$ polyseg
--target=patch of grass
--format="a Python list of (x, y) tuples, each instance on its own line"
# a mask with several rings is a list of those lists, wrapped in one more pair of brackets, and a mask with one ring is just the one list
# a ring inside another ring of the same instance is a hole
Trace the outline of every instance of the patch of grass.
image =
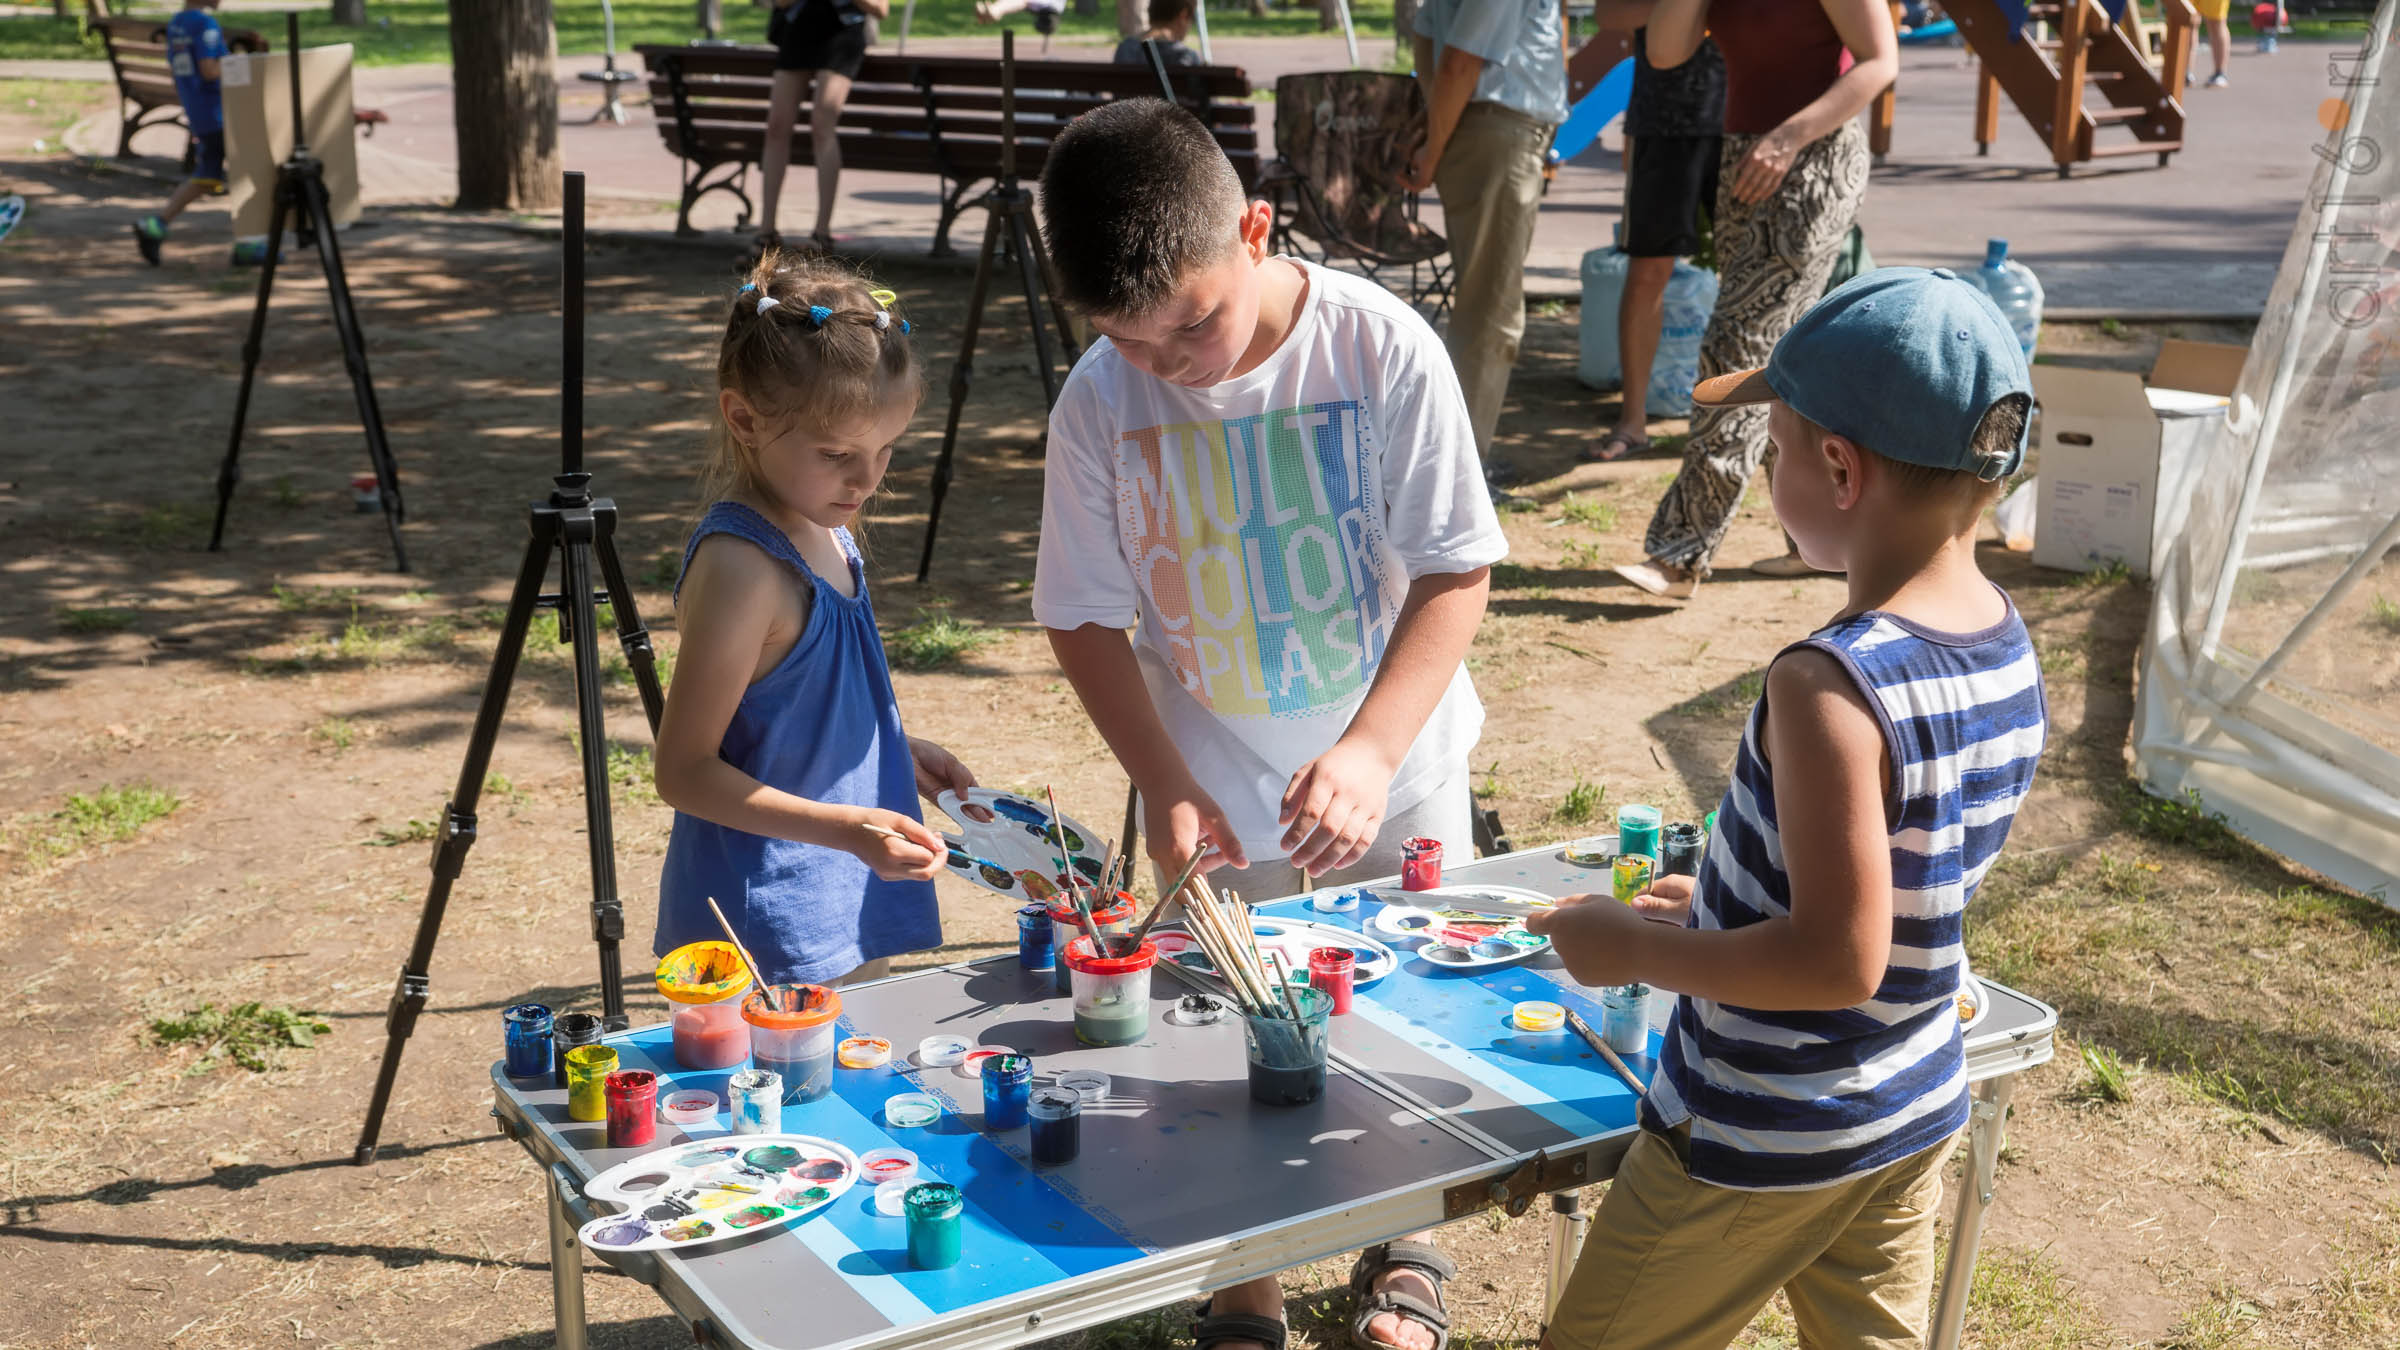
[(288, 613), (304, 613), (317, 612), (340, 613), (346, 610), (355, 616), (360, 593), (358, 587), (324, 588), (287, 586), (278, 582), (273, 584), (271, 591), (277, 610)]
[(1496, 590), (1507, 590), (1520, 589), (1535, 584), (1537, 575), (1533, 570), (1517, 563), (1503, 561), (1491, 565), (1491, 589)]
[(20, 835), (18, 844), (29, 865), (39, 868), (77, 858), (91, 850), (132, 838), (146, 825), (170, 815), (183, 803), (182, 797), (146, 783), (127, 786), (106, 786), (87, 794), (71, 794), (60, 809), (35, 821), (28, 831)]
[(1606, 785), (1593, 783), (1578, 776), (1572, 784), (1553, 813), (1553, 818), (1561, 824), (1575, 825), (1587, 822), (1595, 817), (1606, 798)]
[(644, 804), (654, 804), (660, 801), (655, 784), (653, 750), (649, 747), (612, 742), (608, 747), (606, 764), (610, 781), (631, 801)]
[(2130, 582), (2133, 578), (2129, 565), (2124, 559), (2111, 560), (2080, 575), (2076, 584), (2087, 589), (2103, 589)]
[(973, 653), (1000, 640), (1000, 634), (979, 624), (960, 620), (946, 611), (940, 609), (893, 633), (887, 641), (887, 649), (898, 664), (911, 671), (927, 671), (944, 668)]
[(2396, 602), (2379, 593), (2371, 598), (2369, 605), (2369, 620), (2371, 626), (2387, 636), (2400, 636), (2400, 602)]
[(148, 1026), (155, 1043), (164, 1046), (189, 1045), (199, 1047), (200, 1055), (186, 1070), (187, 1074), (205, 1072), (228, 1060), (249, 1071), (263, 1073), (279, 1066), (285, 1050), (312, 1048), (316, 1037), (330, 1032), (331, 1027), (312, 1012), (252, 1001), (222, 1010), (207, 1002), (179, 1017), (153, 1020)]
[(487, 797), (496, 798), (512, 806), (521, 804), (527, 800), (527, 794), (502, 773), (488, 769), (482, 784), (482, 792)]
[(434, 821), (412, 818), (402, 826), (395, 828), (379, 828), (372, 839), (364, 841), (368, 846), (383, 847), (394, 847), (404, 844), (427, 842), (434, 838), (437, 828)]
[(1568, 523), (1587, 525), (1604, 533), (1614, 531), (1618, 525), (1620, 513), (1619, 508), (1615, 503), (1584, 498), (1569, 492), (1561, 502), (1561, 520)]
[(2129, 1103), (2132, 1099), (2128, 1069), (2112, 1049), (2085, 1043), (2079, 1050), (2086, 1072), (2070, 1095), (2079, 1099), (2109, 1105)]
[(2130, 329), (2117, 318), (2107, 317), (2100, 320), (2098, 326), (2101, 333), (2113, 339), (2127, 339)]
[(1500, 775), (1500, 761), (1495, 760), (1486, 768), (1474, 791), (1488, 802), (1508, 795), (1511, 790), (1508, 784)]
[(2130, 779), (2120, 782), (2113, 801), (2121, 826), (2139, 837), (2169, 847), (2219, 859), (2238, 859), (2250, 855), (2254, 849), (2227, 826), (2222, 814), (2209, 810), (2196, 789), (2186, 789), (2180, 798), (2164, 798), (2151, 795)]
[(134, 626), (138, 619), (136, 611), (113, 608), (63, 608), (57, 611), (57, 622), (60, 630), (68, 634), (83, 635), (103, 634), (124, 631)]
[(191, 503), (173, 502), (151, 506), (132, 518), (116, 518), (116, 533), (143, 550), (197, 549), (205, 545), (213, 511)]
[(1191, 1324), (1189, 1308), (1181, 1303), (1156, 1309), (1086, 1329), (1076, 1339), (1077, 1350), (1151, 1350), (1170, 1345), (1187, 1334)]
[(2088, 1299), (2065, 1280), (2057, 1264), (2044, 1252), (1986, 1243), (1979, 1252), (1968, 1299), (1962, 1343), (2011, 1350), (2101, 1350), (2126, 1344)]
[[(61, 137), (85, 112), (103, 103), (105, 86), (79, 81), (41, 80), (0, 80), (0, 104), (21, 114), (44, 134), (37, 137), (50, 152), (62, 149)], [(33, 148), (30, 142), (7, 147), (12, 150)]]
[(1540, 301), (1531, 307), (1533, 316), (1547, 319), (1561, 317), (1567, 312), (1566, 303), (1561, 299), (1552, 298)]
[(2251, 1344), (2263, 1313), (2260, 1306), (2229, 1286), (2218, 1286), (2206, 1303), (2185, 1313), (2157, 1344), (2158, 1350), (2222, 1350)]
[[(270, 504), (280, 510), (294, 510), (305, 504), (306, 497), (289, 475), (279, 475), (270, 484), (268, 495)], [(230, 280), (243, 281), (237, 277)]]
[(1765, 668), (1760, 668), (1743, 674), (1721, 689), (1708, 691), (1687, 700), (1672, 710), (1687, 716), (1712, 719), (1746, 715), (1764, 694)]
[(349, 750), (355, 741), (356, 731), (352, 723), (343, 718), (326, 718), (311, 731), (313, 736), (337, 752)]
[(655, 555), (643, 575), (643, 580), (652, 587), (664, 590), (672, 588), (679, 578), (682, 561), (681, 552), (673, 550), (664, 550)]

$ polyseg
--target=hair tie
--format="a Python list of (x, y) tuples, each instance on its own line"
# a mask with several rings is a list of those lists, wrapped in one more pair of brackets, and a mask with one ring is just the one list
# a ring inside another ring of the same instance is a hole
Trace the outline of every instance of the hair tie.
[(755, 282), (746, 281), (737, 289), (737, 296), (748, 293), (758, 288)]
[(780, 306), (780, 301), (771, 296), (765, 296), (758, 300), (755, 314), (763, 316), (768, 310)]
[(832, 316), (833, 311), (828, 307), (820, 305), (813, 305), (807, 310), (812, 328), (820, 329)]

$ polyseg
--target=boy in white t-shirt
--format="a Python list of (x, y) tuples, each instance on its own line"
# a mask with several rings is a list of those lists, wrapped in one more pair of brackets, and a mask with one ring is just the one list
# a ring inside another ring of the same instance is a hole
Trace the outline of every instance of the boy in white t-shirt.
[[(1042, 180), (1043, 225), (1066, 299), (1101, 334), (1074, 369), (1052, 413), (1034, 611), (1084, 706), (1141, 793), (1151, 860), (1174, 872), (1207, 841), (1219, 852), (1203, 866), (1245, 868), (1233, 886), (1255, 902), (1299, 892), (1303, 872), (1336, 881), (1396, 872), (1401, 839), (1435, 837), (1453, 859), (1470, 857), (1468, 760), (1483, 714), (1462, 663), (1506, 547), (1485, 487), (1461, 388), (1442, 345), (1422, 318), (1373, 282), (1269, 253), (1270, 207), (1245, 198), (1230, 163), (1194, 116), (1164, 101), (1131, 98), (1081, 116), (1052, 143)], [(1420, 1242), (1370, 1249), (1359, 1270), (1361, 1337), (1402, 1350), (1431, 1350), (1447, 1328), (1437, 1287), (1449, 1264)], [(1203, 1325), (1203, 1343), (1281, 1345), (1280, 1297), (1271, 1279), (1219, 1293), (1217, 1323), (1249, 1314), (1240, 1330)]]

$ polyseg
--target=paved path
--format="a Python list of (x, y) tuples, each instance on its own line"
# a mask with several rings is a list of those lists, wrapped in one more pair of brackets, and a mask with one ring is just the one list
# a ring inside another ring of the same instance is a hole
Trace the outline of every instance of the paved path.
[[(2187, 148), (2161, 171), (2148, 156), (2101, 162), (2061, 182), (2023, 119), (2008, 115), (1989, 159), (1974, 154), (1972, 72), (1957, 49), (1905, 48), (1895, 152), (1873, 175), (1862, 215), (1879, 262), (1968, 265), (1980, 258), (1985, 237), (2000, 236), (2041, 275), (2057, 317), (2253, 317), (2260, 312), (2315, 162), (2316, 107), (2326, 96), (2326, 47), (2288, 42), (2279, 56), (2259, 56), (2236, 44), (2231, 89), (2190, 91)], [(595, 228), (671, 239), (678, 180), (646, 107), (634, 106), (629, 125), (590, 124), (599, 98), (577, 75), (601, 67), (598, 56), (562, 57), (562, 155), (590, 178)], [(392, 121), (359, 146), (363, 195), (370, 204), (435, 206), (455, 196), (455, 151), (447, 66), (362, 68), (356, 75), (357, 102), (382, 109)], [(1528, 292), (1544, 297), (1576, 295), (1580, 255), (1611, 240), (1621, 194), (1620, 141), (1613, 131), (1562, 171), (1545, 203), (1529, 262)], [(861, 253), (922, 254), (930, 239), (939, 199), (929, 179), (861, 171), (844, 176), (835, 227)], [(1261, 87), (1284, 73), (1345, 65), (1339, 37), (1219, 40), (1217, 59), (1244, 67)], [(813, 172), (802, 168), (787, 178), (783, 221), (788, 233), (805, 232), (813, 199)], [(99, 63), (0, 62), (0, 77), (107, 78)], [(735, 203), (717, 193), (695, 212), (709, 248), (731, 245)], [(912, 51), (990, 53), (997, 45), (987, 38), (917, 39)], [(113, 144), (114, 127), (88, 124), (69, 140), (82, 151)], [(1377, 64), (1389, 55), (1389, 39), (1362, 41), (1362, 59)], [(136, 145), (161, 156), (177, 148), (160, 132)], [(1060, 41), (1054, 54), (1099, 57), (1100, 48)], [(971, 249), (981, 221), (969, 217), (958, 235)]]

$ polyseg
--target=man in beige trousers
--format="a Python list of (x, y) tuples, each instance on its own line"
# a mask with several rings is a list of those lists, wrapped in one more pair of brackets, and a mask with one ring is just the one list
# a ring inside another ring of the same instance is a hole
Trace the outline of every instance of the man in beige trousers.
[(1559, 0), (1426, 0), (1415, 15), (1416, 70), (1426, 89), (1428, 125), (1425, 143), (1407, 169), (1408, 186), (1438, 188), (1455, 268), (1455, 290), (1446, 341), (1462, 385), (1487, 476), (1498, 486), (1511, 477), (1490, 455), (1493, 435), (1525, 328), (1523, 269), (1543, 188), (1544, 159), (1555, 128), (1568, 115), (1564, 49)]

